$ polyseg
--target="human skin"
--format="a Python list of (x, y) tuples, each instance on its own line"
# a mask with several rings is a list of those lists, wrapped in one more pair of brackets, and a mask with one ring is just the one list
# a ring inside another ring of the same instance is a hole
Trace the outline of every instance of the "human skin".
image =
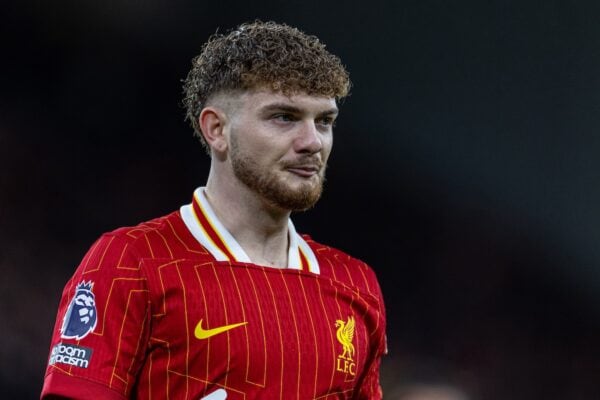
[(269, 90), (251, 90), (216, 96), (200, 114), (199, 121), (205, 138), (211, 149), (211, 167), (206, 189), (207, 197), (225, 226), (240, 243), (253, 259), (264, 261), (266, 265), (280, 266), (285, 265), (287, 242), (287, 220), (291, 211), (309, 208), (317, 201), (321, 193), (327, 161), (333, 145), (333, 124), (338, 112), (335, 99), (298, 93), (289, 96)]

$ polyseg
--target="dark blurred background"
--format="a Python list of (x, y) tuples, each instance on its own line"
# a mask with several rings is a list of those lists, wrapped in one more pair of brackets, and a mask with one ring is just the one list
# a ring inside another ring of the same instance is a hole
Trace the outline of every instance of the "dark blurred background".
[(170, 1), (73, 1), (4, 2), (0, 32), (0, 266), (1, 270), (0, 389), (5, 398), (34, 399), (39, 396), (61, 289), (91, 243), (103, 232), (168, 213), (190, 200), (193, 189), (205, 181), (209, 161), (182, 117), (181, 84), (193, 58), (209, 35), (255, 18), (285, 22), (320, 37), (346, 64), (356, 86), (342, 107), (324, 198), (314, 210), (294, 217), (298, 229), (367, 261), (378, 273), (387, 302), (389, 352), (381, 374), (388, 399), (401, 399), (406, 388), (417, 384), (449, 387), (471, 399), (600, 399), (600, 17), (600, 2), (594, 1), (343, 1), (232, 2)]

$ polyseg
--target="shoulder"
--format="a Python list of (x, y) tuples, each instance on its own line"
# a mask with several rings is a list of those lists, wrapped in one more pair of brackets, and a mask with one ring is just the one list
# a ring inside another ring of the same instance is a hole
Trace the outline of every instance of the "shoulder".
[(188, 257), (194, 244), (189, 238), (178, 211), (175, 211), (165, 216), (147, 221), (134, 226), (122, 227), (103, 234), (94, 242), (78, 265), (65, 289), (68, 293), (72, 293), (74, 285), (84, 282), (94, 282), (94, 290), (98, 292), (104, 289), (108, 291), (112, 290), (115, 280), (122, 282), (130, 282), (147, 279), (146, 262), (158, 259), (178, 259)]
[(173, 258), (198, 246), (196, 241), (192, 238), (183, 221), (178, 210), (164, 216), (140, 223), (134, 226), (128, 226), (119, 228), (103, 234), (93, 246), (105, 247), (109, 246), (115, 251), (123, 251), (137, 258)]
[(103, 236), (109, 237), (113, 237), (131, 244), (135, 244), (146, 239), (151, 236), (163, 233), (168, 232), (173, 223), (181, 219), (177, 210), (164, 216), (145, 221), (133, 226), (129, 226), (121, 227), (103, 234)]
[(309, 236), (303, 233), (302, 237), (311, 248), (320, 260), (325, 260), (331, 262), (339, 267), (339, 263), (351, 264), (361, 269), (370, 270), (371, 268), (363, 261), (350, 255), (342, 250), (316, 241)]
[(341, 250), (315, 241), (308, 235), (302, 235), (303, 238), (313, 251), (319, 263), (320, 270), (322, 275), (329, 277), (338, 282), (348, 286), (356, 288), (369, 293), (380, 298), (380, 290), (375, 271), (365, 262), (348, 254)]

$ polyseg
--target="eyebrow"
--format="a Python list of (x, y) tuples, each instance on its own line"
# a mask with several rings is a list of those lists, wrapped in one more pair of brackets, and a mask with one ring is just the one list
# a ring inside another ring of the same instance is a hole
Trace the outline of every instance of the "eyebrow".
[[(296, 114), (300, 114), (303, 113), (303, 109), (295, 106), (290, 105), (286, 103), (271, 103), (273, 104), (266, 105), (263, 109), (264, 112), (275, 111), (281, 111), (288, 112)], [(337, 115), (339, 112), (338, 108), (335, 107), (330, 109), (322, 111), (323, 112), (317, 113), (319, 117), (326, 115)]]

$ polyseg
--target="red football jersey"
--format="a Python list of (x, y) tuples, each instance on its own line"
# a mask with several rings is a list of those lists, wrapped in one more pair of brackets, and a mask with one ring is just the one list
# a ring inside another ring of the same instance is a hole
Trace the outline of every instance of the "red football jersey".
[(366, 264), (338, 250), (316, 243), (306, 236), (299, 236), (290, 221), (288, 268), (282, 269), (253, 264), (241, 247), (220, 223), (204, 197), (202, 189), (197, 189), (192, 203), (169, 215), (134, 227), (122, 228), (104, 235), (93, 245), (64, 289), (59, 308), (42, 396), (53, 394), (76, 398), (126, 399), (132, 398), (175, 399), (380, 399), (379, 370), (380, 359), (385, 351), (385, 312), (381, 293), (374, 273)]

